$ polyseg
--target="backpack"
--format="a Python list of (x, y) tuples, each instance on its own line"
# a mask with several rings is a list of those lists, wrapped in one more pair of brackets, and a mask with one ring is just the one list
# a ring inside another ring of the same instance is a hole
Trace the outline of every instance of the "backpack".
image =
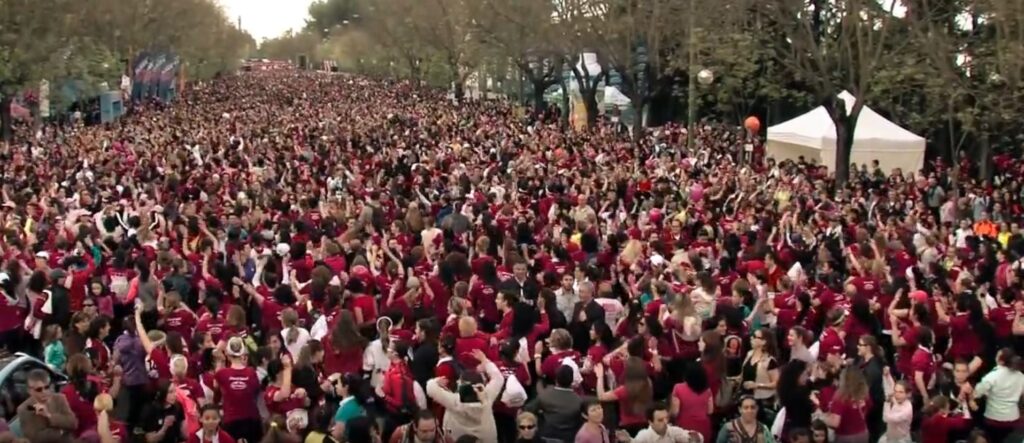
[(513, 372), (505, 377), (503, 385), (498, 397), (503, 404), (510, 408), (520, 408), (525, 405), (528, 397), (524, 387), (521, 384)]

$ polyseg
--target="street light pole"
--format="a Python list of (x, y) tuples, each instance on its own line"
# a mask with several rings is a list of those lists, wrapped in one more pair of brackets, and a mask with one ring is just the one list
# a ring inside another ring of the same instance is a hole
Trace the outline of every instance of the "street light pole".
[(687, 133), (687, 150), (692, 153), (694, 148), (695, 140), (696, 85), (697, 72), (696, 71), (696, 45), (695, 22), (696, 0), (690, 0), (689, 9), (689, 44), (688, 75), (688, 107), (687, 116), (688, 120)]

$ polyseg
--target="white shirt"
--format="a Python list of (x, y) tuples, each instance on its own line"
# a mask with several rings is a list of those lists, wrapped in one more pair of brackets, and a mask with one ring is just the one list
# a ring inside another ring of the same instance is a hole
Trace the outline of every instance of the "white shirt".
[(363, 370), (371, 373), (370, 383), (373, 388), (377, 389), (382, 387), (384, 373), (390, 366), (390, 360), (379, 338), (370, 343), (364, 350), (363, 363)]
[(1024, 373), (1002, 366), (998, 366), (983, 378), (974, 391), (974, 398), (988, 397), (984, 416), (988, 419), (1001, 422), (1015, 422), (1020, 418), (1019, 403), (1024, 393)]
[(297, 358), (301, 349), (311, 338), (310, 332), (304, 328), (296, 327), (298, 331), (298, 336), (294, 343), (288, 344), (288, 339), (289, 329), (282, 330), (280, 334), (282, 341), (285, 345), (289, 353), (293, 358)]
[(567, 291), (563, 288), (560, 288), (555, 291), (556, 308), (563, 314), (566, 319), (571, 321), (575, 305), (579, 300), (579, 298), (575, 291), (575, 289), (571, 291)]
[(654, 431), (651, 426), (639, 432), (636, 437), (631, 440), (632, 443), (703, 443), (703, 438), (699, 433), (697, 439), (691, 439), (689, 431), (673, 425), (668, 425), (664, 435), (660, 435)]
[(612, 298), (606, 298), (601, 297), (595, 298), (595, 302), (599, 304), (605, 311), (605, 324), (611, 326), (617, 324), (624, 312), (624, 308), (622, 304), (618, 299)]

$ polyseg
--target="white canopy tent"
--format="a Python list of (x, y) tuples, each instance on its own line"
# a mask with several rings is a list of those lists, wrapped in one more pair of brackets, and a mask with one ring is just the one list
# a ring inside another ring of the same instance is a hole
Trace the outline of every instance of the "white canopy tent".
[[(887, 172), (899, 167), (904, 172), (921, 170), (924, 162), (926, 139), (904, 129), (883, 117), (869, 107), (864, 105), (857, 122), (850, 162), (858, 165), (869, 164), (874, 160), (878, 160), (883, 171)], [(795, 160), (802, 156), (808, 161), (824, 165), (831, 170), (835, 169), (836, 134), (834, 124), (824, 107), (819, 107), (805, 114), (775, 126), (769, 127), (767, 133), (766, 154), (778, 160)], [(844, 101), (848, 111), (852, 109), (856, 99), (847, 90), (838, 95)]]

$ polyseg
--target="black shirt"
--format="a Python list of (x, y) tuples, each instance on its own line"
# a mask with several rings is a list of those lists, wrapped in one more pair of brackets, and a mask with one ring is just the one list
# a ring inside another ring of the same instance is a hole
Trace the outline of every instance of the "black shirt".
[(165, 405), (158, 405), (151, 403), (144, 406), (141, 414), (139, 423), (133, 431), (133, 434), (140, 437), (140, 441), (144, 441), (145, 434), (155, 432), (159, 432), (163, 427), (166, 416), (175, 416), (175, 421), (172, 427), (168, 429), (163, 438), (159, 443), (176, 443), (182, 440), (180, 433), (181, 426), (184, 422), (184, 412), (181, 405), (177, 403), (169, 407)]

